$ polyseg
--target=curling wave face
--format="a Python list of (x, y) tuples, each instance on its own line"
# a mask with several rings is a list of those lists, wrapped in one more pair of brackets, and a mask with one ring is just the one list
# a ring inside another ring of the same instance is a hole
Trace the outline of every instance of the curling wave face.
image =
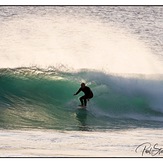
[[(142, 127), (162, 127), (163, 121), (163, 103), (161, 98), (163, 95), (163, 88), (162, 84), (163, 80), (163, 75), (146, 75), (108, 74), (91, 70), (82, 70), (77, 72), (63, 71), (53, 68), (45, 69), (41, 69), (34, 67), (29, 68), (1, 69), (0, 72), (0, 128), (39, 128), (65, 130), (100, 130), (129, 128)], [(77, 98), (73, 97), (73, 93), (79, 88), (81, 82), (85, 82), (94, 91), (94, 98), (89, 102), (87, 110), (78, 110), (77, 106), (79, 102)]]

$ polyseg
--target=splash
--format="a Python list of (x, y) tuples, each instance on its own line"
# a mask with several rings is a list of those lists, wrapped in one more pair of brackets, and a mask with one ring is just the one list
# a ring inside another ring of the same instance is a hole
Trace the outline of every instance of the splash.
[(51, 16), (49, 15), (41, 17), (38, 14), (37, 17), (33, 16), (29, 16), (14, 18), (5, 22), (1, 26), (0, 35), (1, 33), (1, 41), (0, 58), (1, 62), (0, 67), (3, 68), (28, 67), (35, 66), (45, 68), (50, 66), (57, 67), (63, 65), (73, 70), (88, 69), (92, 69), (109, 73), (155, 74), (163, 74), (163, 67), (159, 60), (141, 40), (139, 40), (133, 35), (126, 31), (108, 23), (103, 23), (94, 19), (89, 18), (75, 17), (72, 15), (56, 15)]

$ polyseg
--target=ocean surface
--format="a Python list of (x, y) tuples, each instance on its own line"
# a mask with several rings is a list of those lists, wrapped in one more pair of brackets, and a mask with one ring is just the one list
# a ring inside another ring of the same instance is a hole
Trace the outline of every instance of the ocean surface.
[[(0, 45), (0, 152), (0, 157), (96, 157), (139, 157), (143, 156), (150, 157), (163, 157), (163, 138), (162, 134), (163, 128), (163, 53), (163, 6), (0, 6), (0, 34), (1, 38)], [(82, 81), (93, 90), (94, 98), (89, 101), (86, 109), (76, 109), (80, 102), (78, 98), (84, 94), (81, 93), (76, 96), (72, 96), (79, 88)], [(146, 148), (143, 154), (143, 147), (139, 145), (147, 143)]]

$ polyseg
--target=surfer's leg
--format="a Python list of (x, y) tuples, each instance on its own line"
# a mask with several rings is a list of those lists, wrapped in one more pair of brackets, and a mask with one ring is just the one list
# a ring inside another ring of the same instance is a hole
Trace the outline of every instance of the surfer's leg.
[(80, 100), (82, 107), (84, 103), (83, 104), (84, 96), (82, 96), (81, 98), (80, 96)]
[(90, 96), (86, 98), (88, 102), (92, 97), (93, 99), (93, 95)]
[(88, 105), (87, 104), (87, 100), (88, 99), (84, 98), (84, 106)]
[(87, 104), (87, 97), (86, 96), (82, 96), (81, 98), (80, 96), (80, 101), (82, 106), (86, 106)]

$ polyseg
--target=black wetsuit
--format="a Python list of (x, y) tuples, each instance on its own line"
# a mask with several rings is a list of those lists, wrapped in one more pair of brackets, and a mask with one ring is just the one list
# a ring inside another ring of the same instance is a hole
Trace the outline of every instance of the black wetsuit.
[[(76, 95), (82, 91), (83, 91), (85, 95), (81, 97), (80, 96), (81, 105), (84, 106), (88, 105), (87, 104), (87, 98), (88, 100), (91, 99), (93, 97), (93, 93), (89, 87), (85, 86), (84, 88), (81, 87), (77, 92), (75, 95)], [(85, 105), (83, 105), (83, 104), (84, 104)]]

